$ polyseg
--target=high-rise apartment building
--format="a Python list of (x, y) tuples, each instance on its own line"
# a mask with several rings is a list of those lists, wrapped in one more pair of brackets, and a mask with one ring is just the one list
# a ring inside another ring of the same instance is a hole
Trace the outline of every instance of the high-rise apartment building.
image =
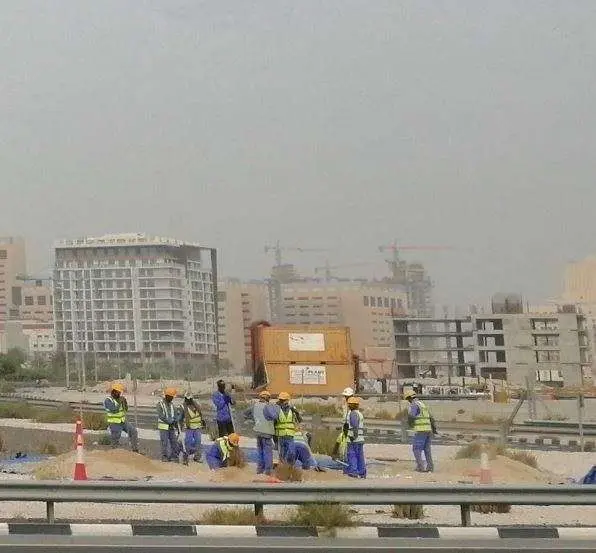
[(0, 321), (4, 321), (7, 319), (19, 317), (19, 310), (21, 303), (21, 297), (20, 290), (22, 283), (18, 278), (26, 273), (26, 263), (25, 242), (23, 238), (19, 237), (0, 237)]
[(216, 250), (168, 238), (149, 236), (145, 234), (116, 234), (98, 237), (62, 241), (55, 246), (54, 291), (54, 312), (57, 350), (66, 352), (68, 356), (77, 352), (92, 352), (99, 356), (116, 356), (137, 359), (179, 355), (191, 357), (216, 356), (218, 346), (215, 301), (217, 290), (217, 267)]
[(233, 366), (235, 370), (241, 372), (250, 366), (252, 351), (250, 328), (252, 323), (262, 320), (271, 320), (268, 284), (261, 282), (245, 282), (235, 279), (221, 280), (218, 286), (218, 299), (219, 351), (220, 359), (227, 359)]
[(393, 347), (394, 342), (393, 331), (393, 316), (407, 313), (407, 292), (404, 287), (384, 282), (341, 280), (322, 281), (316, 280), (305, 281), (282, 284), (282, 296), (283, 324), (334, 325), (348, 326), (350, 328), (351, 342), (355, 353), (362, 354), (366, 347)]

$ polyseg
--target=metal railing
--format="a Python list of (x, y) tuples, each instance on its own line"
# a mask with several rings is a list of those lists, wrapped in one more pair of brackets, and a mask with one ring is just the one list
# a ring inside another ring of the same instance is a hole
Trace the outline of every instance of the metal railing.
[(35, 482), (7, 481), (0, 484), (0, 501), (22, 501), (45, 502), (48, 523), (55, 523), (55, 503), (136, 503), (235, 504), (254, 505), (256, 515), (262, 515), (264, 505), (312, 504), (382, 505), (405, 504), (436, 505), (459, 505), (461, 512), (461, 524), (468, 527), (471, 523), (471, 506), (484, 504), (531, 505), (596, 505), (596, 486), (579, 485), (543, 486), (489, 486), (467, 485), (452, 486), (440, 485), (414, 487), (371, 485), (362, 481), (350, 485), (276, 484), (226, 485), (200, 485), (189, 483), (109, 482), (65, 482), (45, 481)]

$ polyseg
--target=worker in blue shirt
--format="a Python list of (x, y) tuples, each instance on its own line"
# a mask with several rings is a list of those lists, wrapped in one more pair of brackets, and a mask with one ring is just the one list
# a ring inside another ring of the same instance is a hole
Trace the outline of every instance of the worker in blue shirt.
[(303, 470), (307, 470), (314, 469), (318, 471), (321, 471), (317, 463), (312, 454), (310, 447), (310, 435), (299, 428), (294, 435), (294, 438), (291, 449), (292, 449), (290, 456), (293, 460), (295, 464), (299, 464)]
[(184, 416), (183, 410), (175, 406), (173, 401), (177, 394), (176, 388), (166, 388), (164, 392), (164, 397), (157, 403), (157, 425), (160, 437), (161, 453), (161, 458), (163, 462), (174, 461), (179, 461), (181, 446), (178, 441), (180, 429), (180, 423)]
[(275, 427), (274, 422), (277, 418), (278, 414), (278, 407), (270, 403), (271, 394), (268, 390), (264, 390), (259, 393), (259, 400), (249, 407), (244, 413), (244, 419), (254, 421), (253, 429), (256, 435), (257, 443), (257, 474), (265, 474), (270, 475), (273, 469), (273, 438), (275, 434)]
[(231, 451), (239, 446), (240, 437), (237, 433), (233, 433), (228, 436), (217, 438), (207, 451), (206, 456), (206, 460), (210, 470), (214, 471), (228, 466)]
[(364, 418), (359, 408), (360, 402), (360, 398), (356, 397), (350, 397), (347, 402), (349, 411), (348, 411), (344, 425), (344, 429), (347, 433), (348, 440), (347, 447), (346, 458), (348, 466), (344, 469), (344, 473), (353, 478), (366, 478), (367, 473), (364, 452)]
[(225, 381), (221, 379), (217, 381), (217, 390), (212, 395), (212, 402), (216, 410), (216, 423), (217, 423), (219, 438), (234, 433), (234, 427), (232, 417), (231, 406), (234, 406), (234, 401), (231, 395), (227, 392)]

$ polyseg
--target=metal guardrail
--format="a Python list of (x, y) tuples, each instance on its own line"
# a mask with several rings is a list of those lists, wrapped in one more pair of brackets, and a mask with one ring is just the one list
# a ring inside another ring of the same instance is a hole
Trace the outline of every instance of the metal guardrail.
[(263, 505), (316, 504), (376, 505), (408, 504), (460, 505), (462, 526), (470, 526), (470, 507), (477, 504), (542, 505), (596, 505), (596, 486), (573, 485), (553, 486), (506, 486), (502, 487), (470, 485), (450, 486), (441, 485), (409, 487), (403, 486), (376, 486), (363, 483), (349, 485), (281, 484), (223, 485), (217, 486), (173, 483), (123, 482), (63, 482), (45, 481), (35, 482), (7, 481), (0, 484), (0, 501), (22, 501), (45, 502), (48, 523), (55, 523), (55, 503), (174, 503), (197, 504), (254, 504), (256, 514), (263, 514)]

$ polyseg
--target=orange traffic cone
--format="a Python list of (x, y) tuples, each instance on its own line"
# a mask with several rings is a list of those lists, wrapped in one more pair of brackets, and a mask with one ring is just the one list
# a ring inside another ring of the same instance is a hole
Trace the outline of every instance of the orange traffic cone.
[(74, 480), (77, 481), (83, 480), (87, 480), (87, 476), (86, 469), (84, 461), (83, 448), (83, 434), (82, 421), (77, 419), (75, 432), (76, 436), (76, 460), (74, 472)]
[(492, 484), (492, 472), (490, 466), (489, 456), (488, 452), (484, 446), (480, 456), (480, 484)]

